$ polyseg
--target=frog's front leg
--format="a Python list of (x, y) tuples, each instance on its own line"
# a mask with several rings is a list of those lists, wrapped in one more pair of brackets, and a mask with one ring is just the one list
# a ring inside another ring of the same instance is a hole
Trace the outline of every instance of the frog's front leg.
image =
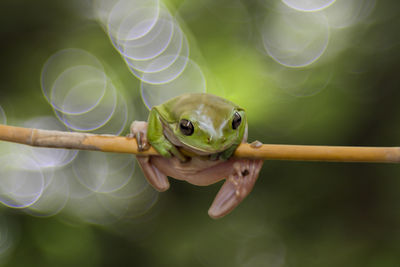
[[(235, 151), (240, 144), (240, 142), (232, 144), (228, 149), (227, 149), (221, 153), (218, 154), (219, 159), (223, 160), (227, 160), (232, 157)], [(248, 128), (247, 123), (245, 127), (242, 131), (243, 131), (243, 136), (241, 142), (241, 143), (245, 143), (247, 141), (248, 135)]]
[(234, 209), (251, 191), (257, 179), (263, 163), (263, 160), (257, 160), (237, 159), (233, 164), (233, 168), (232, 172), (226, 180), (214, 200), (208, 212), (209, 216), (213, 218), (219, 218), (224, 216)]
[(235, 144), (231, 146), (231, 147), (219, 154), (219, 159), (224, 160), (229, 160), (227, 159), (231, 158), (239, 144)]
[[(138, 162), (145, 176), (148, 181), (156, 190), (161, 192), (166, 191), (169, 187), (169, 182), (167, 176), (158, 170), (158, 169), (152, 162), (153, 156), (136, 156)], [(135, 137), (138, 144), (138, 149), (143, 150), (148, 149), (150, 145), (149, 145), (147, 137), (147, 129), (148, 125), (147, 122), (138, 121), (134, 121), (131, 125), (130, 130), (130, 137)]]
[(160, 116), (157, 110), (153, 108), (150, 112), (148, 126), (148, 138), (150, 143), (157, 151), (160, 155), (164, 157), (169, 158), (173, 156), (177, 157), (180, 161), (185, 162), (187, 159), (178, 149), (175, 145), (170, 142), (164, 135), (164, 131)]

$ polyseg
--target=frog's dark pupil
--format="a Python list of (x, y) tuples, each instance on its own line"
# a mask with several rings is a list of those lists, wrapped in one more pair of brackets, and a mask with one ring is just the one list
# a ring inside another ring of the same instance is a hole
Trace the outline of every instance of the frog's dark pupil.
[(193, 134), (194, 130), (193, 124), (188, 120), (184, 119), (183, 118), (180, 122), (180, 129), (183, 134), (189, 136)]
[(234, 130), (238, 128), (241, 123), (241, 117), (239, 113), (237, 112), (235, 112), (232, 123), (232, 127)]

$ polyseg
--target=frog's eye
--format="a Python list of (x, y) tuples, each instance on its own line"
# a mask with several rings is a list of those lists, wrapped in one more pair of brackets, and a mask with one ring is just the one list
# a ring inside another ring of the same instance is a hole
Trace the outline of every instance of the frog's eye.
[(235, 112), (233, 117), (232, 124), (232, 128), (235, 130), (236, 129), (240, 126), (241, 122), (241, 117), (239, 113), (237, 112)]
[(180, 122), (180, 130), (184, 135), (188, 136), (192, 135), (194, 131), (194, 127), (192, 123), (189, 120), (183, 119)]

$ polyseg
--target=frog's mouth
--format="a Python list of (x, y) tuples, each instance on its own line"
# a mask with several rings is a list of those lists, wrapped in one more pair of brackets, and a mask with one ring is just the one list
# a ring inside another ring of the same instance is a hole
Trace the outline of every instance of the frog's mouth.
[(179, 147), (185, 151), (187, 151), (195, 154), (196, 155), (200, 155), (202, 156), (214, 154), (222, 152), (229, 148), (232, 144), (228, 143), (224, 145), (224, 146), (217, 150), (215, 149), (211, 149), (195, 147), (189, 145), (182, 142), (179, 142), (179, 144), (175, 144)]

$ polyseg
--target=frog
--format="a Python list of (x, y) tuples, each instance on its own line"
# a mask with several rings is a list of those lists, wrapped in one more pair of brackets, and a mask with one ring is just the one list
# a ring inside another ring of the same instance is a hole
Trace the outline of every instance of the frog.
[(156, 156), (149, 156), (137, 155), (136, 157), (146, 179), (157, 191), (162, 192), (167, 190), (170, 186), (168, 176), (183, 181), (199, 186), (207, 186), (225, 179), (225, 181), (217, 194), (208, 211), (210, 217), (216, 219), (223, 217), (235, 209), (252, 190), (263, 164), (263, 160), (255, 159), (236, 158), (233, 156), (236, 149), (241, 143), (247, 142), (248, 132), (247, 118), (245, 110), (227, 99), (208, 93), (190, 93), (177, 96), (161, 104), (151, 108), (147, 122), (141, 121), (135, 121), (131, 124), (129, 137), (136, 139), (139, 151), (147, 150), (151, 146), (160, 154)]

